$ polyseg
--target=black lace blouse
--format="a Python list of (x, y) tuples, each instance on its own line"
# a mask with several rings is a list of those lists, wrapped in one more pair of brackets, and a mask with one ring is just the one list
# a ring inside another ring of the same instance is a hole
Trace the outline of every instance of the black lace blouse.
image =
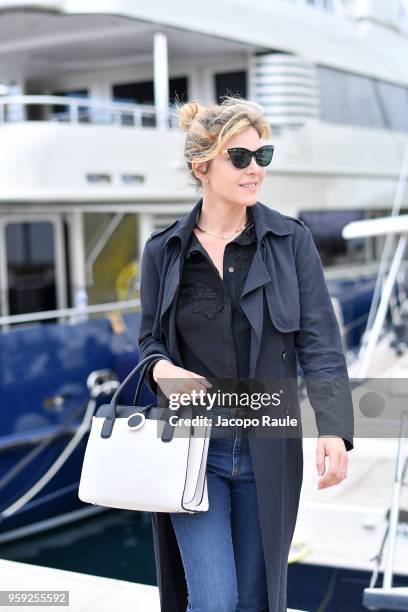
[(181, 357), (185, 368), (195, 372), (201, 376), (221, 378), (249, 378), (250, 335), (251, 329), (248, 321), (239, 304), (239, 300), (257, 245), (255, 229), (251, 213), (251, 207), (247, 207), (250, 222), (242, 232), (225, 246), (223, 265), (223, 279), (219, 274), (218, 270), (207, 252), (193, 231), (186, 248), (178, 297), (176, 319), (176, 326)]

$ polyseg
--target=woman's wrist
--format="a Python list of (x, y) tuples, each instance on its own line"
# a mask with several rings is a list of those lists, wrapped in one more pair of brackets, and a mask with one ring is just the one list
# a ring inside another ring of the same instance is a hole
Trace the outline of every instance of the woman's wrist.
[(172, 363), (167, 359), (162, 358), (164, 359), (160, 359), (154, 363), (152, 370), (152, 376), (155, 382), (157, 383), (157, 379), (161, 377), (160, 373), (163, 371), (163, 367), (164, 365)]

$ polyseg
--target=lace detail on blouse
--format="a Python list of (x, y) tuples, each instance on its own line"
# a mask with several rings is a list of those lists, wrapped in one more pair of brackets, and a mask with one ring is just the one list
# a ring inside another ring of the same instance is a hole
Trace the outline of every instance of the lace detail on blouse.
[[(204, 314), (209, 319), (214, 319), (217, 313), (223, 310), (226, 298), (226, 288), (220, 279), (212, 279), (209, 262), (207, 262), (208, 277), (200, 281), (195, 272), (195, 267), (189, 259), (183, 272), (178, 299), (178, 306), (191, 312)], [(256, 244), (254, 241), (250, 244), (243, 245), (235, 243), (233, 247), (231, 264), (234, 268), (234, 278), (228, 278), (232, 283), (232, 293), (231, 298), (232, 308), (237, 312), (244, 314), (239, 302), (251, 262), (256, 249)], [(254, 228), (252, 225), (248, 231), (250, 236), (254, 239)], [(194, 233), (191, 240), (198, 241)]]
[(234, 265), (235, 269), (238, 273), (240, 282), (240, 287), (242, 288), (244, 284), (247, 273), (254, 255), (254, 249), (247, 247), (241, 248), (235, 252), (234, 257)]
[(184, 275), (180, 288), (178, 303), (180, 307), (186, 308), (195, 313), (203, 313), (209, 319), (213, 319), (217, 313), (223, 309), (225, 301), (225, 296), (222, 289), (215, 288)]

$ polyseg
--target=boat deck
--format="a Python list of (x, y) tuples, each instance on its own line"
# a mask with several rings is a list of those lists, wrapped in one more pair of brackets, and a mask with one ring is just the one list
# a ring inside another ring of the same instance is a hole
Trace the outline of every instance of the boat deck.
[[(112, 612), (112, 610), (121, 610), (121, 612), (133, 612), (138, 609), (144, 612), (160, 612), (159, 593), (157, 587), (69, 571), (0, 559), (0, 581), (3, 590), (69, 591), (69, 608), (71, 612)], [(14, 611), (27, 608), (22, 606), (12, 605), (1, 609)], [(37, 611), (48, 611), (51, 606), (36, 606)], [(307, 612), (305, 611), (288, 609), (288, 612)]]
[[(378, 553), (386, 527), (385, 515), (391, 506), (396, 454), (398, 443), (397, 439), (354, 438), (354, 450), (348, 452), (348, 476), (343, 482), (325, 489), (317, 490), (318, 477), (315, 464), (316, 438), (303, 438), (304, 463), (304, 472), (299, 511), (294, 541), (304, 543), (304, 554), (302, 561), (308, 563), (358, 569), (373, 570), (373, 564), (371, 559)], [(404, 523), (399, 527), (394, 568), (396, 574), (406, 575), (408, 585), (408, 524)], [(408, 510), (408, 487), (402, 487), (400, 509)], [(387, 552), (385, 547), (383, 557), (383, 563)]]

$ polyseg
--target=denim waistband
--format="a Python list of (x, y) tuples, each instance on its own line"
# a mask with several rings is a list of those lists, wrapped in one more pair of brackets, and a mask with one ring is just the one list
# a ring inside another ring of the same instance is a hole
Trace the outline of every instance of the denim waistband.
[[(244, 425), (235, 424), (229, 423), (216, 424), (218, 425), (213, 424), (211, 433), (211, 437), (224, 436), (226, 435), (244, 438), (248, 436), (248, 426), (244, 428)], [(206, 412), (206, 415), (211, 419), (217, 418), (218, 416), (235, 418), (238, 419), (248, 415), (248, 410), (237, 408), (231, 408), (223, 406), (215, 406)]]

